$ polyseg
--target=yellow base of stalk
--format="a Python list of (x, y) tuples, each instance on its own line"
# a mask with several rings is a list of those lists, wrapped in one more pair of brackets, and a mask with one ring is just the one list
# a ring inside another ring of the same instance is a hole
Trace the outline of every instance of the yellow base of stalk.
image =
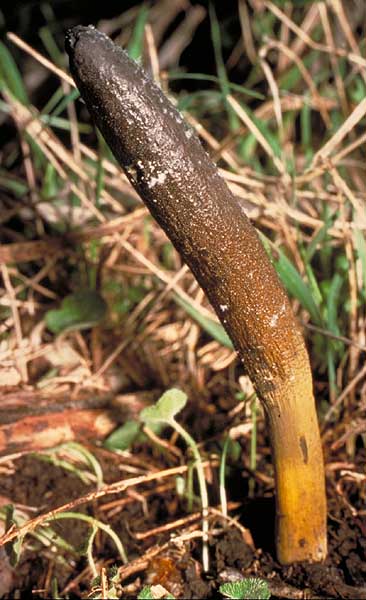
[(302, 371), (294, 378), (295, 385), (278, 386), (273, 403), (279, 409), (267, 411), (272, 446), (276, 485), (276, 545), (278, 561), (283, 565), (303, 561), (318, 562), (326, 558), (327, 552), (326, 519), (327, 515), (323, 458), (314, 400), (309, 398), (309, 392), (312, 388), (310, 369), (307, 374), (302, 367)]

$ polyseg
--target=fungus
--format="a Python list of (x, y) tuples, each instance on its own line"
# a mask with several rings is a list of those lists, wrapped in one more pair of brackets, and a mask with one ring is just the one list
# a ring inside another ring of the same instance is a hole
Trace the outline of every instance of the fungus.
[(193, 273), (212, 304), (243, 362), (264, 407), (268, 423), (274, 464), (276, 501), (276, 545), (278, 559), (283, 565), (299, 561), (320, 561), (326, 557), (326, 505), (323, 458), (312, 386), (312, 377), (305, 344), (285, 292), (254, 228), (246, 217), (198, 139), (160, 89), (125, 52), (93, 27), (80, 26), (68, 31), (66, 38), (66, 49), (69, 55), (71, 72), (94, 121), (102, 133), (122, 168), (155, 219), (161, 226)]

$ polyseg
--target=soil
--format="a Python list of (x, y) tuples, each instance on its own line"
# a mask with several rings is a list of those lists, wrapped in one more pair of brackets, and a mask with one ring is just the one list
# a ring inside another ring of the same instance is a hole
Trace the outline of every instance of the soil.
[[(148, 499), (148, 513), (144, 512), (142, 502), (136, 501), (130, 502), (120, 511), (106, 520), (124, 542), (130, 561), (137, 564), (137, 570), (125, 579), (121, 568), (123, 597), (134, 597), (143, 583), (159, 583), (176, 595), (185, 598), (217, 598), (219, 584), (245, 576), (257, 576), (268, 581), (273, 598), (366, 598), (365, 526), (337, 496), (332, 496), (329, 503), (329, 556), (324, 564), (304, 564), (282, 567), (275, 561), (273, 545), (274, 505), (272, 497), (260, 497), (247, 500), (231, 513), (252, 535), (254, 547), (249, 544), (240, 530), (232, 526), (224, 528), (218, 519), (210, 525), (214, 534), (210, 541), (210, 573), (203, 575), (200, 564), (200, 541), (193, 541), (182, 545), (172, 544), (138, 568), (138, 559), (157, 544), (161, 547), (169, 540), (169, 532), (140, 541), (134, 540), (134, 531), (145, 531), (184, 516), (184, 507), (176, 499), (175, 489), (164, 494), (151, 492)], [(89, 590), (86, 583), (91, 577), (76, 579), (87, 565), (86, 558), (75, 553), (74, 557), (60, 550), (55, 553), (35, 540), (28, 537), (16, 569), (11, 568), (4, 552), (1, 557), (1, 573), (0, 595), (4, 598), (25, 597), (42, 598), (49, 597), (49, 591), (45, 592), (51, 576), (57, 579), (59, 592), (69, 589), (69, 598), (85, 597)], [(37, 513), (44, 512), (84, 494), (91, 489), (73, 474), (31, 456), (25, 456), (17, 461), (15, 474), (2, 477), (0, 487), (2, 504), (10, 500), (18, 506), (34, 507)], [(78, 550), (88, 535), (88, 524), (72, 519), (52, 523), (53, 530)], [(96, 540), (94, 553), (110, 567), (116, 560), (115, 550), (109, 539), (103, 536)], [(102, 518), (99, 505), (88, 504), (76, 510)], [(108, 463), (108, 482), (118, 479), (118, 463)], [(233, 472), (228, 490), (236, 497), (235, 480), (239, 483), (241, 472)], [(241, 486), (249, 483), (241, 478)], [(104, 504), (110, 498), (103, 498)]]

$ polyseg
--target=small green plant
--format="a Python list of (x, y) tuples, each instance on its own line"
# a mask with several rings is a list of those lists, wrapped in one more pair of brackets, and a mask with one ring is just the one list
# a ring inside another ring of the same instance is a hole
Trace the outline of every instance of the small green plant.
[[(86, 555), (91, 570), (95, 578), (99, 574), (93, 556), (93, 543), (98, 530), (102, 531), (112, 539), (124, 564), (129, 562), (122, 542), (112, 528), (108, 525), (91, 516), (78, 512), (67, 511), (57, 514), (43, 522), (36, 531), (31, 531), (30, 535), (47, 547), (56, 546), (59, 550), (63, 550), (79, 556)], [(64, 519), (74, 519), (88, 523), (90, 527), (90, 533), (85, 536), (82, 547), (77, 550), (60, 536), (49, 526), (50, 522)], [(6, 505), (0, 509), (0, 520), (4, 520), (6, 532), (13, 525), (19, 527), (27, 521), (27, 515), (18, 509), (15, 510), (12, 505)], [(21, 552), (23, 548), (24, 536), (20, 535), (16, 539), (5, 547), (12, 566), (16, 566), (19, 560)]]
[[(56, 561), (63, 562), (62, 550), (74, 556), (80, 556), (81, 553), (70, 544), (50, 527), (46, 524), (44, 524), (36, 530), (30, 532), (29, 536), (47, 548), (52, 547), (57, 548)], [(29, 517), (24, 511), (19, 508), (15, 508), (11, 503), (0, 508), (0, 521), (4, 522), (6, 532), (12, 526), (19, 527), (25, 523)], [(23, 546), (24, 536), (19, 536), (13, 542), (6, 545), (5, 548), (11, 565), (15, 568), (18, 563)], [(28, 547), (33, 546), (30, 543)]]
[(81, 290), (65, 297), (61, 304), (61, 308), (48, 311), (46, 315), (46, 325), (52, 332), (58, 334), (65, 331), (80, 330), (86, 329), (98, 324), (102, 321), (106, 314), (107, 308), (106, 303), (99, 293), (94, 290), (89, 289), (87, 290)]
[(86, 522), (91, 526), (89, 535), (85, 538), (82, 550), (82, 554), (86, 555), (89, 565), (94, 577), (98, 576), (98, 571), (93, 556), (93, 543), (96, 535), (99, 529), (109, 536), (113, 541), (117, 549), (121, 559), (124, 564), (128, 563), (128, 559), (122, 542), (113, 529), (108, 525), (88, 515), (82, 513), (69, 511), (55, 515), (51, 520), (74, 519)]
[(248, 600), (252, 599), (263, 600), (268, 600), (271, 596), (267, 582), (259, 578), (245, 578), (236, 582), (222, 584), (219, 589), (220, 593), (226, 597), (235, 600)]
[(101, 574), (94, 578), (90, 593), (88, 594), (88, 598), (108, 600), (116, 600), (121, 597), (121, 587), (120, 576), (118, 568), (114, 565), (108, 570), (102, 567)]
[[(141, 423), (134, 420), (129, 420), (112, 432), (104, 442), (104, 446), (110, 450), (115, 451), (124, 451), (130, 449), (133, 443), (138, 442), (146, 441), (147, 437), (141, 430)], [(155, 435), (160, 435), (163, 427), (160, 423), (153, 424), (151, 423), (150, 429)]]
[(78, 477), (83, 483), (88, 484), (96, 482), (99, 489), (103, 486), (103, 474), (101, 466), (99, 462), (93, 454), (85, 447), (81, 444), (74, 442), (67, 442), (50, 449), (32, 454), (37, 460), (43, 461), (72, 473)]
[(196, 443), (187, 431), (176, 421), (175, 417), (184, 407), (187, 401), (187, 397), (185, 393), (178, 389), (173, 388), (164, 393), (160, 398), (155, 405), (145, 408), (140, 414), (140, 419), (148, 425), (151, 424), (162, 423), (172, 427), (182, 437), (193, 453), (200, 491), (202, 510), (203, 553), (202, 558), (204, 571), (208, 571), (209, 566), (208, 545), (208, 496), (203, 466), (202, 460)]
[(137, 595), (138, 600), (150, 600), (161, 599), (163, 598), (169, 600), (175, 600), (175, 596), (170, 593), (162, 586), (158, 584), (158, 585), (151, 586), (149, 585), (144, 587), (140, 592), (138, 596)]

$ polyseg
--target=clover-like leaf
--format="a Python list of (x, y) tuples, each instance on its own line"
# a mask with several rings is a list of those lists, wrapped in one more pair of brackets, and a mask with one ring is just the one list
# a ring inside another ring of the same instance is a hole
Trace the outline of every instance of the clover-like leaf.
[(170, 423), (174, 418), (184, 407), (187, 401), (187, 395), (179, 389), (173, 388), (166, 391), (160, 398), (155, 405), (143, 409), (140, 414), (140, 419), (147, 424), (150, 422), (161, 422)]
[(267, 582), (259, 578), (245, 578), (236, 582), (222, 584), (219, 589), (220, 593), (229, 598), (236, 600), (249, 600), (253, 599), (262, 600), (268, 600), (271, 596)]
[(52, 310), (48, 311), (45, 318), (47, 327), (54, 333), (58, 334), (64, 331), (80, 330), (89, 328), (99, 323), (105, 316), (107, 309), (106, 303), (99, 293), (94, 290), (89, 289), (76, 292), (65, 297), (59, 309)]
[(150, 586), (150, 585), (144, 587), (140, 592), (138, 596), (137, 595), (138, 600), (153, 600), (158, 599), (175, 600), (175, 596), (171, 595), (162, 585), (158, 584)]

